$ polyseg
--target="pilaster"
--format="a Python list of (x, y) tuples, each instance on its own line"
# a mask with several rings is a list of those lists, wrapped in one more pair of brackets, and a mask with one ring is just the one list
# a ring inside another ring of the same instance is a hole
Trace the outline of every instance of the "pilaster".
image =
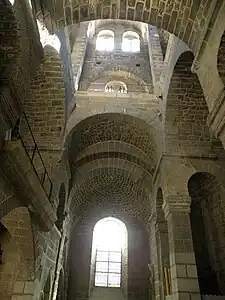
[(172, 299), (191, 300), (196, 300), (200, 299), (199, 285), (198, 280), (194, 251), (193, 246), (192, 236), (189, 213), (190, 213), (190, 207), (191, 201), (190, 197), (186, 196), (174, 196), (172, 195), (166, 198), (166, 203), (164, 203), (163, 207), (168, 224), (169, 251), (170, 253), (170, 266), (172, 282)]

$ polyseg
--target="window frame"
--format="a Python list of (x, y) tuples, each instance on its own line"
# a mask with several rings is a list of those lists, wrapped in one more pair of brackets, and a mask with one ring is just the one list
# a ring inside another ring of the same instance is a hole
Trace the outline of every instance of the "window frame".
[[(97, 249), (96, 252), (95, 267), (94, 286), (99, 287), (121, 287), (122, 268), (122, 249), (121, 251), (117, 250), (101, 250)], [(102, 283), (96, 284), (96, 275), (98, 274), (105, 274), (107, 279), (106, 281), (106, 285)], [(110, 284), (109, 281), (110, 275), (114, 275), (113, 274), (119, 275), (119, 284)], [(97, 271), (97, 267), (98, 263), (107, 263), (107, 270), (105, 271)], [(110, 255), (111, 253), (115, 253), (120, 254), (120, 261), (115, 261), (110, 259)], [(119, 271), (110, 271), (110, 264), (119, 264), (120, 266)], [(107, 260), (98, 260), (98, 253), (107, 253)]]
[[(104, 52), (110, 52), (114, 51), (115, 45), (115, 35), (113, 31), (109, 30), (101, 30), (97, 35), (95, 46), (95, 50), (97, 51)], [(104, 42), (105, 40), (105, 44)], [(110, 41), (107, 41), (108, 40)]]
[[(140, 52), (140, 38), (139, 34), (133, 31), (125, 31), (122, 36), (122, 39), (121, 50), (126, 53), (136, 53)], [(138, 43), (136, 46), (135, 43), (138, 42)], [(129, 47), (126, 46), (129, 45)]]

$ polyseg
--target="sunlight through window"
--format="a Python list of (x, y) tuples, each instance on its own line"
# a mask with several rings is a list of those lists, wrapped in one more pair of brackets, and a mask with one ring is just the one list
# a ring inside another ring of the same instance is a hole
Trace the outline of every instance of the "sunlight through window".
[(120, 287), (121, 283), (122, 256), (122, 252), (125, 247), (127, 247), (127, 232), (125, 224), (119, 220), (114, 218), (109, 217), (99, 221), (95, 226), (93, 234), (92, 260), (95, 259), (95, 286), (114, 287)]
[(137, 33), (130, 31), (126, 31), (128, 32), (124, 32), (122, 39), (122, 51), (127, 52), (139, 52), (140, 50), (140, 42), (139, 35)]
[(43, 47), (47, 46), (45, 45), (49, 45), (51, 46), (59, 53), (61, 45), (61, 43), (59, 39), (56, 35), (50, 35), (46, 27), (42, 25), (41, 24), (37, 19), (38, 28), (40, 36), (40, 41)]
[(98, 33), (96, 41), (96, 50), (101, 51), (113, 51), (114, 49), (114, 33), (112, 31), (108, 30), (103, 30)]

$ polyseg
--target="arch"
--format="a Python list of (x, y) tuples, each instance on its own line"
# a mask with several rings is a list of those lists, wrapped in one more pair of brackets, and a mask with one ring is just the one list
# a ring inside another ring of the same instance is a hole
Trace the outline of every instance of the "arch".
[[(94, 281), (94, 287), (95, 286), (117, 287), (121, 287), (122, 283), (122, 273), (126, 273), (124, 276), (123, 280), (127, 281), (127, 241), (127, 229), (124, 223), (118, 219), (112, 217), (108, 217), (100, 220), (96, 223), (93, 230), (92, 245), (92, 260), (91, 267), (94, 267), (95, 271), (90, 271), (94, 276), (94, 280), (90, 277), (90, 281)], [(105, 260), (106, 259), (107, 263), (101, 263)], [(124, 254), (124, 257), (121, 255)], [(126, 271), (123, 269), (126, 268)], [(124, 292), (127, 294), (127, 291)]]
[[(83, 2), (73, 6), (65, 6), (64, 9), (58, 8), (58, 20), (64, 20), (65, 24), (68, 26), (72, 24), (99, 19), (125, 19), (134, 21), (138, 21), (150, 24), (154, 26), (158, 26), (176, 35), (182, 39), (197, 51), (199, 44), (201, 44), (205, 32), (206, 26), (205, 18), (209, 16), (213, 6), (206, 3), (195, 0), (189, 2), (187, 7), (190, 12), (188, 20), (188, 27), (187, 24), (187, 18), (181, 18), (179, 22), (177, 22), (178, 16), (184, 12), (186, 7), (186, 2), (182, 2), (180, 6), (177, 9), (175, 14), (174, 12), (173, 7), (169, 2), (162, 6), (157, 2), (146, 1), (142, 3), (131, 1), (129, 3), (125, 3), (121, 0), (116, 3), (110, 0), (100, 5), (97, 1), (92, 1), (92, 10)], [(200, 14), (203, 8), (204, 13)]]
[(225, 244), (223, 238), (225, 230), (224, 223), (223, 221), (225, 216), (224, 205), (224, 200), (225, 189), (221, 182), (214, 176), (209, 173), (203, 172), (198, 172), (191, 176), (188, 182), (188, 189), (191, 200), (191, 209), (190, 218), (196, 262), (201, 295), (225, 295), (224, 274), (225, 256), (224, 248)]
[(222, 36), (219, 48), (218, 55), (218, 61), (217, 63), (218, 67), (218, 71), (221, 78), (225, 86), (225, 32), (224, 30), (223, 36)]
[(136, 32), (132, 31), (127, 31), (123, 33), (122, 38), (122, 43), (121, 48), (123, 52), (139, 52), (140, 50), (140, 38), (138, 34)]
[(96, 45), (96, 50), (101, 51), (113, 51), (114, 49), (114, 32), (110, 30), (102, 30), (97, 34)]
[(63, 184), (61, 184), (58, 196), (59, 202), (58, 201), (57, 214), (57, 218), (56, 225), (60, 231), (62, 228), (63, 223), (65, 216), (65, 210), (66, 196), (65, 185)]
[(131, 92), (142, 92), (151, 93), (153, 90), (153, 86), (152, 84), (148, 84), (142, 77), (137, 74), (132, 73), (126, 66), (120, 66), (115, 69), (112, 69), (104, 68), (101, 73), (93, 74), (91, 81), (85, 80), (80, 87), (81, 90), (88, 89), (94, 89), (95, 87), (95, 83), (99, 81), (104, 82), (104, 84), (107, 83), (107, 80), (116, 80), (123, 81), (126, 85), (130, 93)]
[(127, 87), (125, 83), (121, 81), (113, 80), (111, 81), (110, 81), (106, 84), (105, 88), (105, 92), (112, 92), (125, 93), (129, 92), (127, 90)]
[[(71, 255), (71, 259), (69, 263), (70, 269), (69, 277), (68, 300), (72, 300), (77, 294), (90, 299), (94, 291), (90, 287), (90, 276), (92, 236), (94, 225), (103, 218), (108, 217), (118, 218), (120, 220), (126, 225), (128, 233), (128, 277), (127, 286), (122, 284), (121, 287), (122, 290), (127, 290), (127, 297), (133, 297), (136, 299), (148, 299), (148, 273), (149, 251), (149, 236), (142, 222), (138, 222), (135, 218), (124, 212), (123, 209), (113, 212), (103, 207), (94, 207), (87, 211), (82, 215), (82, 219), (76, 223), (73, 229), (71, 237), (71, 246), (70, 251)], [(83, 251), (83, 249), (88, 249), (87, 251)], [(84, 230), (86, 234), (84, 235)]]
[(223, 155), (223, 149), (221, 141), (214, 138), (210, 133), (207, 124), (208, 109), (206, 103), (202, 89), (199, 81), (197, 75), (191, 72), (191, 68), (194, 56), (190, 51), (185, 51), (179, 58), (173, 72), (171, 79), (166, 105), (166, 109), (164, 122), (165, 146), (165, 152), (182, 155), (206, 156), (206, 157), (219, 156)]
[(56, 34), (52, 35), (50, 35), (46, 27), (45, 26), (41, 24), (39, 20), (36, 20), (37, 22), (38, 29), (40, 37), (40, 41), (42, 45), (43, 49), (46, 45), (48, 45), (52, 47), (59, 53), (61, 47), (61, 43), (59, 39)]

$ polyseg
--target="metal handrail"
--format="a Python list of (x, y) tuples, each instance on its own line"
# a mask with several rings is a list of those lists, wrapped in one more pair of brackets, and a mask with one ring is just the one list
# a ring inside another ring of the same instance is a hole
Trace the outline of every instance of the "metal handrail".
[[(23, 111), (21, 116), (18, 120), (16, 124), (12, 133), (12, 139), (16, 137), (17, 138), (19, 138), (29, 158), (35, 172), (39, 180), (41, 185), (45, 192), (48, 198), (50, 199), (52, 191), (52, 187), (53, 185), (51, 180), (44, 163), (43, 159), (39, 150), (32, 131), (28, 121), (28, 119), (24, 111)], [(26, 128), (21, 128), (23, 118), (25, 121), (25, 125), (27, 126), (29, 135), (34, 145), (34, 147), (27, 147), (26, 145), (26, 141), (27, 140), (22, 137), (22, 131)], [(35, 161), (35, 154), (37, 153), (43, 169), (44, 171), (41, 175), (41, 177), (35, 166), (34, 159)], [(49, 188), (47, 191), (46, 184), (47, 183), (49, 183)]]

